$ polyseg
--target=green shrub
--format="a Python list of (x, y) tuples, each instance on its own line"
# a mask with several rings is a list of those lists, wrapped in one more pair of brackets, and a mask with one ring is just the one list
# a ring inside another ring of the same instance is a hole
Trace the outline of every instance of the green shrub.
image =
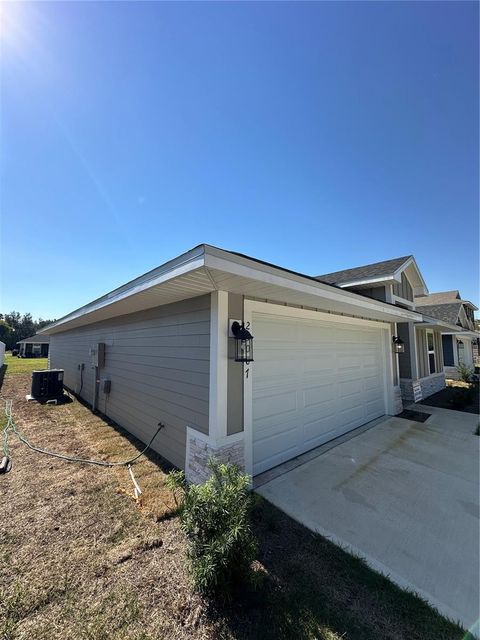
[(462, 363), (462, 364), (458, 365), (456, 368), (461, 380), (468, 383), (472, 380), (472, 376), (474, 375), (474, 368), (466, 365)]
[(180, 514), (182, 527), (189, 541), (188, 554), (188, 566), (196, 589), (207, 594), (216, 594), (228, 599), (236, 586), (252, 579), (252, 563), (258, 550), (251, 526), (252, 494), (249, 489), (249, 476), (245, 475), (234, 465), (221, 463), (211, 458), (208, 465), (212, 473), (211, 477), (204, 483), (199, 485), (188, 485), (183, 475), (172, 478), (172, 487), (183, 494), (183, 501)]

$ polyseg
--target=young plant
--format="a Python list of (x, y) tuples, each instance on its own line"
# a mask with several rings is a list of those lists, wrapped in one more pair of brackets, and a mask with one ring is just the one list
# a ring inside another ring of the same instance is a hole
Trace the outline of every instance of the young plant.
[(461, 380), (468, 383), (472, 380), (472, 376), (474, 375), (474, 368), (466, 365), (462, 363), (462, 364), (458, 365), (456, 368)]
[(252, 531), (251, 514), (253, 498), (249, 488), (249, 476), (245, 475), (234, 465), (221, 463), (212, 458), (208, 464), (211, 474), (210, 478), (204, 483), (199, 485), (188, 485), (183, 477), (177, 476), (171, 479), (176, 491), (181, 491), (183, 498), (180, 517), (183, 530), (189, 540), (188, 555), (188, 566), (194, 585), (197, 590), (206, 594), (214, 594), (228, 599), (236, 586), (250, 580), (252, 576), (251, 566), (257, 551), (257, 545)]

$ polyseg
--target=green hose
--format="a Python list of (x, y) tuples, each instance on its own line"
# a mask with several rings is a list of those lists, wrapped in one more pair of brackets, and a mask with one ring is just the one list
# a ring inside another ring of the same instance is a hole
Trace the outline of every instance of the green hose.
[[(38, 453), (54, 457), (71, 462), (75, 462), (106, 467), (125, 466), (131, 465), (147, 451), (155, 438), (163, 427), (165, 426), (160, 422), (158, 428), (145, 448), (135, 456), (129, 460), (118, 462), (111, 462), (96, 460), (85, 459), (49, 451), (35, 446), (28, 441), (18, 429), (14, 421), (12, 414), (12, 400), (6, 400), (5, 409), (5, 414), (7, 418), (7, 423), (3, 430), (2, 442), (3, 450), (3, 456), (10, 459), (8, 439), (10, 432), (16, 435), (20, 441), (32, 450)], [(11, 464), (8, 470), (11, 470)]]

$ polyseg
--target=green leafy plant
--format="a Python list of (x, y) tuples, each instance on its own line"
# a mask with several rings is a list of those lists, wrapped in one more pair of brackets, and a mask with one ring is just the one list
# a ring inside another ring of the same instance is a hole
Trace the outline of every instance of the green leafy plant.
[(471, 381), (474, 374), (474, 368), (470, 366), (468, 366), (462, 363), (456, 367), (458, 373), (462, 381), (467, 383)]
[(252, 564), (257, 551), (257, 544), (252, 531), (251, 516), (253, 498), (249, 488), (250, 484), (249, 476), (244, 474), (234, 465), (221, 463), (212, 458), (208, 464), (212, 476), (204, 483), (199, 485), (188, 485), (183, 474), (179, 473), (171, 478), (170, 487), (175, 491), (184, 494), (180, 513), (182, 528), (189, 540), (188, 563), (191, 576), (196, 589), (206, 594), (215, 594), (228, 599), (236, 585), (253, 580)]

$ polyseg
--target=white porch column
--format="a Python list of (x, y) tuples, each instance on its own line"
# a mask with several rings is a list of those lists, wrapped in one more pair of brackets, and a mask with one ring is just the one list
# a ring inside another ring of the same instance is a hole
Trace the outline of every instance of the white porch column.
[(415, 326), (413, 322), (408, 322), (408, 346), (410, 358), (411, 376), (411, 380), (418, 380), (418, 365), (417, 352), (416, 333)]
[(228, 364), (228, 292), (222, 291), (211, 292), (210, 329), (210, 364), (209, 387), (209, 437), (215, 441), (227, 435), (227, 386)]

